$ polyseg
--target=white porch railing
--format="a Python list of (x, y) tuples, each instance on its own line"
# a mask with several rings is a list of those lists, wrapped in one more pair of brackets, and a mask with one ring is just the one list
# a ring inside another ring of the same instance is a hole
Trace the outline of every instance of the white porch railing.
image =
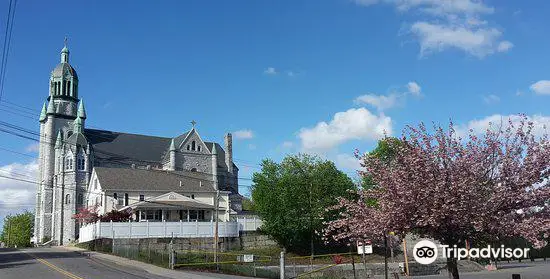
[(254, 215), (240, 215), (242, 216), (237, 216), (235, 219), (239, 225), (239, 231), (256, 231), (263, 223), (263, 222), (258, 216)]
[[(85, 242), (100, 238), (148, 238), (179, 237), (213, 237), (215, 229), (215, 222), (148, 222), (100, 222), (86, 225), (80, 228), (79, 235), (79, 242)], [(218, 222), (218, 233), (219, 237), (238, 237), (240, 224), (237, 222)]]

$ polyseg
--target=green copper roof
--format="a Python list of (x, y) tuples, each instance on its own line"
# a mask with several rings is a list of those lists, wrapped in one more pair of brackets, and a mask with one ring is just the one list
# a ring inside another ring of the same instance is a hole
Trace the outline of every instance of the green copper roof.
[(46, 120), (47, 114), (46, 103), (44, 103), (40, 114), (39, 121), (42, 122)]
[(57, 136), (57, 138), (55, 146), (56, 149), (61, 148), (62, 144), (62, 137), (61, 130), (59, 130)]
[(78, 113), (78, 117), (84, 119), (86, 119), (86, 114), (84, 106), (83, 99), (81, 99), (79, 104)]
[(69, 51), (66, 45), (65, 45), (61, 51), (63, 53), (68, 53)]
[(50, 97), (50, 100), (48, 105), (47, 112), (48, 114), (53, 113), (51, 114), (55, 113), (55, 111), (54, 102), (52, 97)]
[(83, 133), (83, 131), (82, 118), (78, 117), (75, 120), (74, 124), (73, 133)]
[(176, 151), (174, 139), (172, 139), (170, 144), (169, 151)]

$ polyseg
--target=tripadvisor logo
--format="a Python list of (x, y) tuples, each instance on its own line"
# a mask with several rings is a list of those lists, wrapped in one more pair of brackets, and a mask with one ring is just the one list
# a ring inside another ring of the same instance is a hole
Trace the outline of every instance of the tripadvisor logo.
[[(490, 245), (485, 248), (472, 248), (468, 249), (464, 248), (459, 248), (455, 244), (452, 248), (448, 245), (439, 245), (439, 247), (431, 241), (427, 240), (422, 240), (415, 245), (413, 249), (413, 255), (416, 262), (427, 265), (433, 263), (437, 258), (439, 256), (443, 258), (448, 258), (453, 257), (459, 260), (469, 258), (477, 259), (482, 258), (486, 259), (495, 258), (511, 259), (514, 258), (527, 258), (530, 250), (529, 248), (505, 248), (504, 244), (497, 248), (491, 247)], [(441, 251), (441, 255), (437, 254), (440, 249)]]

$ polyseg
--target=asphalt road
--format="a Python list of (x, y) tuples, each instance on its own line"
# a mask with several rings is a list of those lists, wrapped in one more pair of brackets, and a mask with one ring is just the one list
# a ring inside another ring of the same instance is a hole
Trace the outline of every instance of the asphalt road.
[(123, 266), (85, 257), (78, 253), (57, 248), (8, 249), (2, 248), (0, 251), (0, 279), (23, 279), (30, 278), (51, 279), (68, 278), (75, 279), (94, 278), (117, 279), (143, 278), (164, 279), (168, 278), (151, 274), (141, 269), (128, 266)]

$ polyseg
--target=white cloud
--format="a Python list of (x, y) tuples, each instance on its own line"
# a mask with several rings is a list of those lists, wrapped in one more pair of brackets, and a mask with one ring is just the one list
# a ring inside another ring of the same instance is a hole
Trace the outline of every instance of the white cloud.
[(269, 67), (264, 70), (264, 74), (270, 75), (274, 75), (278, 74), (278, 73), (275, 68), (271, 67)]
[(484, 102), (488, 104), (494, 104), (499, 102), (501, 98), (493, 94), (489, 94), (491, 95), (483, 96), (483, 98)]
[(333, 118), (329, 123), (323, 121), (318, 123), (312, 128), (302, 128), (298, 136), (301, 140), (301, 145), (304, 150), (314, 150), (318, 151), (327, 150), (347, 141), (351, 140), (372, 139), (377, 139), (381, 138), (386, 134), (391, 135), (392, 131), (392, 119), (382, 114), (376, 115), (365, 108), (353, 108), (346, 111), (336, 113)]
[(358, 170), (361, 168), (360, 164), (360, 160), (358, 160), (355, 156), (348, 154), (338, 154), (336, 157), (335, 163), (338, 168), (348, 170)]
[[(484, 133), (487, 129), (491, 128), (496, 130), (499, 129), (506, 129), (508, 125), (510, 119), (515, 126), (522, 120), (522, 116), (518, 115), (505, 115), (495, 114), (481, 119), (472, 120), (465, 124), (459, 125), (455, 128), (458, 135), (464, 138), (468, 135), (471, 129), (475, 134), (480, 134)], [(550, 127), (550, 116), (534, 115), (530, 116), (527, 116), (527, 120), (533, 122), (533, 134), (538, 136), (542, 135), (548, 131), (545, 131), (545, 127)]]
[[(37, 184), (30, 183), (9, 179), (4, 177), (0, 177), (0, 221), (2, 221), (7, 214), (12, 214), (19, 213), (25, 210), (33, 211), (35, 202)], [(38, 163), (34, 161), (27, 164), (14, 163), (6, 165), (0, 167), (0, 175), (32, 181), (37, 181), (38, 171)]]
[(395, 106), (397, 102), (398, 96), (397, 94), (391, 94), (387, 96), (383, 95), (370, 94), (367, 94), (360, 96), (355, 99), (355, 102), (359, 104), (367, 104), (372, 106), (381, 111)]
[(413, 95), (417, 96), (421, 94), (421, 88), (417, 82), (412, 81), (407, 84), (407, 86), (408, 92)]
[(431, 53), (443, 51), (452, 48), (458, 49), (477, 57), (482, 58), (499, 50), (499, 39), (502, 33), (495, 28), (475, 28), (457, 24), (443, 24), (424, 22), (415, 22), (411, 28), (411, 32), (418, 38), (420, 45), (420, 55), (424, 56)]
[(399, 104), (404, 102), (408, 94), (415, 96), (421, 96), (421, 88), (418, 83), (412, 81), (405, 84), (406, 91), (389, 93), (389, 95), (379, 95), (371, 93), (359, 96), (353, 101), (357, 104), (364, 104), (369, 105), (375, 108), (379, 111), (382, 111), (394, 107)]
[(530, 86), (530, 89), (537, 94), (542, 95), (550, 95), (550, 80), (541, 80), (535, 83)]
[(409, 12), (413, 15), (420, 15), (421, 20), (414, 22), (410, 27), (409, 31), (419, 42), (421, 56), (443, 51), (449, 49), (457, 49), (479, 58), (498, 52), (506, 52), (514, 46), (510, 41), (501, 40), (502, 32), (495, 28), (489, 26), (488, 21), (480, 18), (484, 15), (493, 14), (495, 9), (478, 0), (382, 0), (378, 1), (372, 0), (355, 0), (354, 2), (362, 6), (368, 6), (379, 3), (394, 5), (402, 13)]
[(30, 152), (35, 153), (39, 151), (39, 145), (40, 147), (39, 143), (34, 143), (30, 145), (25, 148), (25, 150), (26, 152)]
[(514, 46), (513, 43), (512, 43), (508, 41), (503, 41), (501, 42), (500, 42), (497, 48), (497, 51), (500, 52), (506, 52), (512, 48)]
[(242, 129), (244, 130), (240, 130), (233, 132), (233, 136), (234, 135), (236, 139), (252, 139), (254, 136), (253, 132), (251, 130), (247, 129)]

